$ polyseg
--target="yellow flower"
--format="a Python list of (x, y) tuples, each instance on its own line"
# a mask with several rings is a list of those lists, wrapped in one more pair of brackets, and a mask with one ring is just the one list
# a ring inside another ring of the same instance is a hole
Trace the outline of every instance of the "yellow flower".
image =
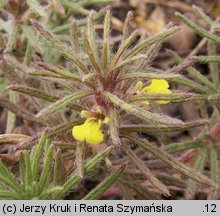
[[(152, 79), (151, 84), (147, 86), (143, 87), (143, 83), (139, 81), (136, 85), (135, 88), (138, 90), (136, 91), (138, 94), (143, 93), (160, 94), (171, 94), (171, 90), (169, 89), (169, 85), (167, 81), (163, 79)], [(160, 104), (166, 104), (170, 102), (168, 101), (162, 100), (158, 100), (160, 101), (156, 101)], [(146, 103), (148, 103), (147, 100)]]
[(78, 126), (74, 126), (72, 130), (72, 134), (75, 139), (81, 142), (85, 141), (86, 143), (95, 145), (99, 144), (103, 141), (104, 137), (104, 135), (101, 130), (101, 126), (102, 124), (106, 124), (109, 122), (109, 118), (107, 117), (104, 118), (104, 120), (98, 119), (97, 119), (91, 115), (93, 114), (88, 111), (84, 111), (84, 109), (81, 113), (82, 118), (83, 117), (86, 117), (87, 119), (83, 124)]

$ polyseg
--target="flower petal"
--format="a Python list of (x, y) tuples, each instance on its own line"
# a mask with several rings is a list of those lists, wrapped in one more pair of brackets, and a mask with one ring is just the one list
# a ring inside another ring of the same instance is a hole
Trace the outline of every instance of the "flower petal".
[(101, 143), (103, 141), (104, 137), (104, 136), (100, 129), (101, 125), (101, 122), (95, 121), (93, 121), (93, 122), (89, 128), (89, 130), (87, 134), (86, 135), (86, 142), (90, 144), (96, 145)]
[[(158, 104), (167, 104), (171, 101), (160, 100), (156, 102), (160, 103)], [(163, 91), (163, 94), (171, 94), (172, 93), (171, 90), (167, 89)]]
[(73, 137), (80, 142), (85, 141), (89, 144), (97, 145), (98, 144), (102, 142), (104, 138), (104, 136), (100, 129), (101, 127), (102, 122), (101, 121), (97, 121), (93, 119), (90, 118), (85, 121), (84, 124), (78, 126), (74, 126), (72, 132)]
[(86, 137), (89, 131), (90, 131), (90, 127), (92, 123), (90, 119), (87, 119), (83, 124), (78, 126), (74, 126), (72, 130), (72, 134), (75, 139), (79, 141), (81, 141), (81, 142), (86, 140)]
[(84, 127), (85, 129), (84, 125), (79, 125), (81, 126), (74, 126), (72, 130), (72, 135), (76, 140), (81, 141), (81, 142), (85, 140), (85, 134), (86, 136), (85, 132)]
[[(142, 89), (142, 92), (146, 93), (159, 94), (170, 94), (172, 93), (171, 90), (167, 89), (169, 88), (169, 85), (167, 81), (163, 79), (153, 79), (150, 85), (147, 86)], [(166, 104), (170, 102), (168, 101), (162, 100), (158, 100), (160, 101), (156, 101), (160, 104)]]
[(150, 85), (147, 86), (143, 88), (144, 93), (145, 92), (152, 93), (166, 93), (166, 91), (169, 87), (169, 85), (167, 81), (163, 79), (153, 79)]

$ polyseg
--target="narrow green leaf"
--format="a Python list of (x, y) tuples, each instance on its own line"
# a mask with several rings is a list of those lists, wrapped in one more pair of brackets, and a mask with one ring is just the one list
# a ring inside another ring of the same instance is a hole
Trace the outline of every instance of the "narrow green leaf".
[(159, 128), (160, 125), (173, 125), (171, 126), (178, 125), (183, 125), (185, 124), (181, 121), (177, 119), (172, 118), (168, 116), (150, 112), (138, 106), (129, 104), (112, 94), (108, 92), (104, 92), (103, 95), (107, 97), (111, 102), (119, 107), (123, 110), (147, 122), (149, 122), (153, 124), (157, 124)]
[(220, 26), (217, 22), (214, 27), (213, 25), (213, 30), (216, 32), (220, 32)]
[(215, 26), (215, 22), (208, 16), (203, 12), (202, 8), (199, 7), (195, 5), (191, 6), (194, 8), (192, 9), (195, 9), (196, 14), (207, 24), (209, 28), (213, 28), (211, 27)]
[(115, 183), (123, 172), (124, 168), (120, 167), (115, 170), (105, 179), (97, 186), (86, 195), (82, 200), (95, 200), (97, 199), (107, 190)]
[(34, 49), (28, 41), (26, 48), (25, 54), (24, 58), (23, 63), (29, 66), (32, 59), (32, 54), (33, 56)]
[(58, 75), (65, 78), (71, 79), (77, 81), (81, 82), (79, 81), (81, 81), (81, 77), (78, 75), (65, 70), (64, 68), (57, 67), (50, 64), (44, 63), (45, 62), (41, 62), (37, 64), (42, 67), (42, 68)]
[(15, 47), (16, 45), (17, 36), (19, 32), (20, 28), (20, 25), (19, 24), (15, 24), (14, 23), (13, 28), (9, 36), (8, 42), (6, 46), (5, 53), (11, 53)]
[[(213, 91), (215, 92), (216, 91), (215, 87), (212, 82), (209, 81), (208, 78), (201, 74), (202, 73), (193, 67), (189, 67), (183, 70), (185, 71), (191, 76), (197, 80), (201, 83), (208, 87)], [(170, 51), (170, 52), (172, 56), (176, 62), (177, 63), (182, 63), (183, 61), (183, 60), (176, 52)]]
[(126, 18), (124, 22), (123, 29), (122, 38), (121, 42), (124, 43), (127, 38), (129, 38), (132, 33), (134, 33), (132, 28), (131, 27), (132, 23), (133, 25), (134, 19), (134, 15), (133, 11), (128, 11), (127, 16), (126, 14)]
[(150, 37), (143, 41), (142, 41), (134, 47), (127, 52), (124, 58), (126, 59), (127, 58), (140, 52), (153, 44), (157, 43), (164, 40), (165, 39), (173, 34), (179, 30), (179, 27), (173, 27), (169, 29), (166, 29)]
[(25, 170), (25, 185), (28, 189), (28, 187), (30, 188), (33, 182), (33, 175), (31, 167), (30, 156), (28, 152), (27, 151), (23, 151), (22, 153), (24, 158)]
[(172, 73), (152, 73), (148, 72), (148, 73), (139, 72), (135, 72), (135, 73), (124, 74), (119, 77), (117, 81), (118, 82), (123, 81), (121, 80), (132, 79), (144, 78), (149, 79), (158, 79), (175, 80), (181, 78), (182, 78), (182, 76), (178, 74)]
[(219, 193), (220, 183), (219, 179), (220, 181), (219, 168), (219, 164), (217, 152), (217, 149), (213, 146), (210, 150), (210, 176), (212, 180), (216, 183), (217, 187), (217, 188), (212, 191), (210, 192), (212, 193), (209, 193), (208, 199), (216, 199), (214, 200), (218, 199)]
[(25, 191), (25, 186), (26, 182), (25, 182), (26, 180), (25, 175), (26, 177), (26, 172), (25, 174), (26, 170), (24, 156), (22, 153), (19, 158), (19, 166), (20, 178), (20, 182), (22, 190)]
[(21, 184), (22, 196), (25, 199), (30, 199), (33, 195), (33, 178), (31, 166), (30, 157), (29, 153), (26, 150), (21, 153), (21, 162), (20, 168), (22, 169), (21, 171), (23, 175), (24, 173), (23, 182), (25, 182)]
[(51, 172), (53, 156), (53, 146), (51, 145), (47, 151), (45, 156), (43, 168), (39, 181), (38, 186), (38, 194), (40, 194), (46, 189), (47, 189), (51, 176), (50, 174)]
[(83, 32), (82, 30), (82, 36), (85, 48), (90, 61), (97, 73), (101, 74), (102, 72), (102, 71), (98, 63), (98, 60), (97, 60), (92, 48), (92, 46), (89, 41), (88, 38), (89, 37), (84, 30)]
[(53, 47), (57, 49), (65, 56), (72, 61), (85, 73), (89, 73), (87, 68), (80, 59), (77, 58), (74, 53), (70, 48), (66, 46), (52, 33), (47, 30), (42, 24), (35, 20), (31, 20), (32, 24), (41, 34)]
[(48, 130), (48, 137), (52, 137), (56, 135), (60, 134), (67, 131), (72, 128), (76, 125), (78, 125), (82, 124), (84, 120), (73, 120), (71, 121), (65, 122), (59, 125), (53, 127)]
[(126, 101), (127, 102), (145, 101), (155, 101), (164, 100), (174, 102), (182, 102), (186, 101), (201, 100), (207, 100), (209, 99), (207, 95), (198, 94), (188, 93), (180, 93), (162, 94), (156, 94), (148, 93), (146, 94), (142, 93), (144, 94), (132, 96), (127, 98)]
[(126, 65), (133, 63), (136, 61), (140, 60), (144, 58), (146, 58), (146, 56), (141, 54), (139, 55), (137, 55), (130, 58), (128, 58), (122, 61), (116, 65), (113, 69), (115, 71), (120, 69)]
[(46, 94), (46, 93), (42, 91), (35, 88), (28, 87), (20, 85), (12, 85), (8, 86), (8, 89), (14, 91), (29, 95), (35, 97), (36, 97), (43, 100), (51, 102), (54, 102), (58, 100), (58, 97)]
[(43, 200), (47, 199), (51, 199), (53, 198), (53, 194), (58, 193), (64, 188), (60, 186), (55, 186), (57, 187), (53, 187), (46, 190), (42, 192), (42, 194), (38, 197), (36, 198)]
[(199, 63), (203, 63), (203, 64), (211, 62), (220, 62), (220, 56), (216, 56), (218, 55), (214, 56), (194, 56), (193, 59), (194, 60)]
[(113, 58), (111, 67), (114, 68), (118, 62), (120, 58), (128, 47), (129, 47), (136, 38), (138, 35), (138, 31), (134, 31), (120, 46), (118, 50), (114, 56)]
[(211, 33), (210, 33), (201, 27), (194, 23), (190, 20), (181, 14), (177, 12), (177, 13), (174, 14), (179, 17), (183, 22), (191, 28), (198, 34), (203, 37), (205, 37), (209, 39), (218, 44), (220, 44), (220, 37), (217, 36)]
[(76, 14), (80, 14), (88, 16), (89, 15), (89, 11), (85, 9), (78, 4), (74, 3), (73, 1), (65, 0), (60, 0), (60, 2), (70, 10)]
[(20, 200), (21, 198), (19, 195), (19, 194), (13, 192), (7, 191), (0, 191), (0, 200)]
[(80, 2), (79, 0), (79, 5), (83, 6), (84, 7), (85, 7), (98, 4), (109, 4), (114, 3), (117, 1), (115, 0), (81, 0)]
[(11, 173), (3, 163), (0, 159), (0, 181), (8, 186), (18, 193), (19, 193), (20, 189), (19, 185), (16, 180), (12, 173)]
[(172, 132), (185, 130), (200, 126), (206, 125), (210, 123), (210, 121), (205, 119), (202, 119), (200, 120), (189, 122), (184, 123), (184, 125), (169, 125), (169, 127), (166, 125), (159, 125), (147, 124), (125, 125), (120, 127), (120, 132), (130, 132), (155, 133), (159, 133)]
[(61, 4), (60, 0), (53, 0), (52, 3), (53, 3), (54, 11), (58, 13), (60, 15), (65, 15), (65, 9), (63, 5)]
[[(65, 132), (65, 133), (70, 129), (74, 127), (76, 125), (82, 124), (83, 122), (83, 120), (73, 120), (71, 121), (70, 121), (63, 123), (59, 125), (57, 125), (48, 129), (48, 133), (47, 137), (49, 138), (55, 136), (56, 136)], [(32, 138), (32, 137), (28, 139), (28, 137), (24, 142), (23, 140), (22, 145), (20, 149), (25, 149), (33, 147), (37, 142), (38, 138), (42, 135), (40, 134), (34, 138)]]
[(170, 193), (167, 187), (162, 183), (151, 173), (150, 169), (146, 167), (142, 160), (138, 158), (134, 152), (125, 144), (123, 142), (123, 149), (129, 157), (132, 162), (140, 171), (153, 186), (163, 194), (167, 196), (170, 196)]
[(93, 52), (95, 56), (95, 57), (97, 60), (97, 62), (99, 58), (99, 54), (96, 40), (95, 36), (96, 37), (94, 26), (94, 17), (95, 15), (93, 11), (91, 11), (89, 17), (88, 16), (87, 31), (87, 35), (89, 36), (88, 39), (91, 46)]
[[(215, 89), (219, 89), (220, 83), (219, 78), (220, 78), (219, 74), (218, 61), (217, 63), (215, 62), (209, 62), (208, 67), (209, 65), (210, 74), (212, 81), (213, 82), (215, 87), (217, 88)], [(208, 57), (211, 56), (216, 56), (217, 52), (217, 48), (213, 41), (208, 41), (207, 48), (208, 53)], [(220, 58), (219, 61), (220, 63)]]
[(111, 16), (110, 11), (109, 9), (106, 13), (104, 24), (104, 37), (102, 54), (103, 60), (103, 67), (105, 74), (107, 71), (109, 66), (110, 60), (110, 22)]
[(47, 107), (42, 110), (38, 113), (36, 117), (38, 118), (42, 118), (47, 117), (55, 112), (56, 112), (65, 107), (69, 105), (75, 101), (79, 99), (85, 98), (86, 97), (94, 93), (91, 91), (79, 91), (77, 92), (64, 97), (63, 98), (59, 100)]
[(217, 183), (215, 184), (219, 184), (219, 178), (220, 180), (219, 171), (219, 165), (217, 151), (215, 148), (211, 148), (210, 151), (210, 160), (211, 170), (210, 168), (211, 179)]
[(71, 78), (64, 77), (62, 76), (49, 71), (43, 70), (39, 71), (41, 70), (37, 71), (30, 71), (29, 70), (28, 75), (40, 77), (40, 76), (45, 77), (57, 78), (62, 79), (69, 79)]
[[(16, 121), (16, 115), (13, 113), (9, 111), (8, 112), (7, 119), (6, 132), (4, 133), (8, 134), (12, 134), (15, 127)], [(9, 92), (9, 99), (14, 103), (16, 103), (17, 99), (17, 96), (15, 92)]]
[(204, 94), (211, 94), (212, 92), (212, 91), (208, 89), (204, 86), (203, 86), (200, 84), (189, 79), (185, 78), (181, 78), (181, 79), (172, 80), (172, 81), (185, 86), (189, 87), (194, 90), (200, 92)]
[(46, 14), (44, 9), (37, 0), (27, 0), (27, 3), (30, 8), (37, 14), (43, 17), (46, 17)]
[(198, 105), (201, 115), (202, 118), (204, 119), (208, 119), (209, 118), (208, 109), (207, 104), (206, 106), (206, 101), (198, 101)]
[(175, 186), (176, 187), (185, 189), (186, 187), (186, 183), (184, 179), (181, 179), (177, 176), (175, 177), (169, 174), (170, 173), (165, 174), (167, 173), (158, 173), (156, 176), (157, 178), (167, 185), (171, 186)]
[(44, 131), (40, 138), (39, 142), (38, 143), (35, 148), (35, 150), (31, 156), (31, 164), (33, 176), (33, 180), (36, 181), (37, 181), (39, 169), (39, 165), (40, 159), (43, 153), (43, 149), (46, 142), (47, 135), (48, 131)]
[(79, 42), (78, 31), (76, 23), (76, 22), (75, 18), (72, 22), (71, 28), (70, 29), (71, 39), (71, 43), (72, 47), (76, 54), (77, 55), (80, 57), (80, 47)]
[(4, 58), (7, 62), (8, 63), (20, 71), (23, 75), (27, 73), (26, 72), (29, 70), (28, 66), (20, 62), (13, 56), (9, 54), (5, 54), (4, 57)]
[(193, 180), (199, 183), (213, 187), (216, 187), (216, 184), (212, 180), (205, 176), (201, 174), (196, 170), (190, 167), (188, 167), (174, 158), (174, 157), (150, 143), (145, 139), (141, 139), (137, 137), (129, 135), (125, 134), (127, 135), (123, 135), (124, 137), (133, 142), (137, 144), (147, 151), (148, 151), (152, 154), (157, 158), (161, 160), (165, 163), (172, 167), (174, 169), (183, 174), (187, 176)]
[(26, 25), (21, 25), (22, 30), (27, 38), (30, 45), (36, 49), (39, 49), (39, 46), (41, 50), (42, 49), (39, 42), (38, 38), (39, 34), (36, 34), (36, 33), (33, 28), (32, 26)]
[(54, 186), (57, 186), (62, 184), (62, 165), (61, 167), (62, 160), (61, 151), (59, 148), (58, 151), (56, 153), (55, 158), (54, 173), (54, 179), (53, 177), (54, 182)]
[[(208, 151), (207, 147), (204, 147), (200, 149), (199, 154), (198, 154), (194, 165), (194, 169), (195, 169), (201, 172), (203, 171), (205, 165), (205, 161), (207, 156)], [(187, 200), (192, 199), (193, 199), (196, 192), (196, 190), (198, 186), (198, 184), (190, 179), (188, 182), (187, 187), (185, 192), (185, 196)]]
[(204, 145), (201, 141), (200, 139), (196, 139), (196, 140), (185, 141), (181, 142), (173, 143), (166, 146), (165, 147), (164, 149), (169, 153), (172, 154), (181, 152), (185, 151), (189, 149), (192, 149), (204, 146)]
[[(86, 163), (84, 168), (85, 174), (88, 174), (90, 172), (100, 164), (110, 153), (112, 149), (112, 147), (108, 147), (102, 152), (97, 154), (90, 160)], [(75, 175), (74, 175), (68, 179), (63, 186), (63, 190), (62, 190), (56, 195), (55, 195), (54, 199), (63, 199), (66, 194), (68, 194), (72, 187), (78, 183), (81, 179), (79, 176)]]
[(112, 147), (110, 147), (106, 148), (103, 152), (97, 154), (90, 160), (86, 163), (85, 168), (85, 174), (86, 174), (90, 172), (102, 161), (111, 153)]

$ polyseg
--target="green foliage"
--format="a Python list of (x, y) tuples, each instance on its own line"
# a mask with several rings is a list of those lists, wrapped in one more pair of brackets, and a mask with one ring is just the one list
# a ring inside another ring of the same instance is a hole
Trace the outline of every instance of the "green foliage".
[[(22, 151), (19, 162), (19, 172), (20, 176), (16, 177), (12, 174), (10, 170), (0, 160), (0, 185), (2, 185), (0, 192), (0, 199), (62, 199), (67, 194), (68, 194), (72, 187), (78, 183), (81, 179), (78, 175), (74, 175), (69, 178), (66, 182), (62, 182), (62, 157), (59, 150), (55, 151), (53, 144), (51, 144), (51, 140), (47, 138), (47, 132), (44, 132), (41, 137), (37, 145), (33, 148), (31, 152), (27, 151)], [(85, 164), (85, 174), (87, 174), (97, 167), (102, 160), (110, 153), (111, 149), (110, 147), (104, 151), (91, 159)], [(112, 184), (118, 178), (122, 171), (121, 169), (113, 172), (108, 178), (101, 191), (103, 192), (109, 188)], [(55, 159), (52, 155), (56, 155)]]
[(43, 8), (37, 0), (27, 0), (27, 3), (31, 10), (32, 10), (39, 15), (43, 17), (47, 16), (46, 15), (46, 13)]
[[(19, 165), (20, 176), (19, 180), (16, 179), (1, 161), (1, 165), (0, 163), (1, 168), (0, 177), (1, 184), (3, 185), (0, 195), (0, 199), (48, 199), (53, 197), (55, 193), (62, 190), (62, 186), (55, 186), (49, 182), (53, 176), (51, 172), (53, 161), (53, 147), (50, 142), (46, 137), (46, 133), (44, 133), (39, 141), (38, 145), (35, 146), (30, 153), (27, 151), (23, 151), (20, 156)], [(45, 147), (47, 141), (48, 148)], [(42, 160), (44, 161), (41, 168)]]
[(6, 4), (6, 0), (0, 0), (0, 8), (4, 6)]
[[(194, 23), (180, 13), (176, 14), (181, 20), (207, 41), (208, 56), (197, 56), (195, 51), (187, 57), (183, 58), (173, 51), (168, 52), (178, 65), (164, 70), (152, 67), (152, 63), (156, 57), (163, 42), (177, 32), (181, 28), (169, 24), (162, 31), (148, 37), (139, 37), (140, 31), (130, 32), (132, 14), (128, 13), (125, 23), (121, 42), (117, 48), (111, 42), (111, 12), (104, 9), (98, 12), (90, 11), (84, 7), (98, 3), (108, 3), (113, 1), (103, 0), (77, 1), (61, 0), (55, 4), (53, 9), (47, 15), (43, 6), (36, 1), (27, 1), (30, 8), (37, 15), (30, 23), (19, 24), (15, 22), (12, 26), (4, 52), (4, 62), (2, 69), (4, 76), (4, 82), (10, 82), (10, 96), (6, 94), (0, 98), (0, 105), (8, 110), (7, 133), (12, 133), (15, 125), (15, 115), (33, 124), (33, 130), (48, 127), (46, 131), (33, 138), (29, 137), (20, 144), (18, 149), (22, 151), (19, 162), (19, 175), (14, 176), (10, 170), (1, 161), (0, 168), (0, 181), (2, 185), (0, 192), (0, 199), (64, 199), (77, 184), (81, 184), (84, 179), (88, 178), (97, 180), (93, 188), (80, 195), (80, 199), (97, 199), (114, 184), (118, 185), (124, 198), (133, 198), (132, 189), (144, 199), (159, 199), (158, 193), (170, 196), (170, 186), (178, 187), (185, 192), (185, 198), (192, 199), (200, 186), (213, 188), (209, 198), (217, 198), (219, 194), (219, 139), (213, 131), (218, 125), (220, 118), (220, 88), (219, 71), (216, 65), (220, 60), (216, 50), (216, 44), (220, 44), (220, 39), (218, 35), (219, 23), (212, 20), (199, 9), (195, 7), (196, 12), (212, 31), (208, 31)], [(105, 138), (99, 148), (91, 147), (88, 143), (76, 141), (69, 133), (72, 128), (82, 124), (85, 120), (78, 118), (82, 109), (99, 116), (102, 121), (105, 117), (109, 117), (109, 123), (101, 128)], [(193, 121), (185, 122), (177, 118), (161, 113), (158, 101), (169, 101), (171, 107), (175, 103), (191, 102), (198, 105), (201, 118)], [(146, 84), (153, 79), (164, 79), (172, 85), (172, 94), (156, 93), (145, 93), (135, 90), (138, 80)], [(187, 140), (173, 141), (169, 139), (170, 134), (174, 132), (186, 131), (198, 127), (202, 128), (201, 133)], [(195, 162), (193, 168), (178, 159), (178, 155), (193, 150)], [(12, 52), (16, 46), (17, 37), (26, 38), (21, 42), (25, 51), (23, 57), (13, 56)], [(98, 38), (94, 23), (106, 13), (103, 25), (103, 39)], [(210, 79), (195, 67), (195, 63), (208, 64), (210, 73)], [(70, 22), (68, 18), (71, 14), (79, 14), (87, 18)], [(17, 94), (23, 96), (28, 102), (26, 107), (20, 103), (16, 104)], [(64, 180), (62, 175), (64, 163), (71, 164)], [(55, 17), (64, 12), (60, 21), (51, 19), (53, 13)], [(140, 180), (150, 182), (147, 186), (140, 185)], [(208, 112), (207, 106), (213, 107), (213, 112)], [(153, 166), (154, 162), (159, 167), (157, 172)], [(182, 175), (188, 177), (187, 181), (183, 181)], [(157, 142), (149, 141), (152, 136)], [(177, 90), (173, 89), (180, 86), (185, 87)], [(176, 178), (176, 173), (183, 174)], [(8, 143), (4, 138), (2, 143)], [(205, 171), (207, 165), (209, 170)], [(102, 111), (97, 112), (97, 108)]]

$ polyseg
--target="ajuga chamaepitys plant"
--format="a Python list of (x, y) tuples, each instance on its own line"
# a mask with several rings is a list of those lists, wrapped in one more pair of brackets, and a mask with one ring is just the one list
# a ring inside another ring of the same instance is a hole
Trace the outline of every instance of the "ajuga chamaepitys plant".
[[(188, 58), (182, 62), (181, 58), (174, 53), (172, 53), (180, 64), (169, 69), (165, 70), (154, 68), (151, 63), (157, 55), (163, 42), (178, 31), (179, 27), (169, 23), (164, 30), (148, 37), (140, 35), (138, 30), (132, 32), (130, 26), (133, 14), (129, 12), (127, 16), (120, 45), (117, 47), (111, 43), (111, 12), (107, 10), (103, 25), (103, 39), (99, 38), (94, 26), (94, 12), (89, 13), (87, 27), (79, 31), (76, 21), (71, 24), (69, 39), (64, 44), (58, 36), (43, 24), (35, 19), (31, 20), (32, 25), (48, 43), (52, 47), (59, 51), (65, 59), (55, 64), (48, 63), (44, 58), (37, 62), (32, 62), (29, 67), (21, 63), (11, 55), (5, 54), (5, 68), (10, 66), (18, 78), (7, 89), (27, 95), (32, 101), (30, 110), (25, 110), (14, 104), (6, 98), (2, 98), (1, 105), (24, 119), (42, 127), (49, 127), (46, 137), (53, 140), (53, 151), (58, 152), (60, 157), (69, 162), (71, 166), (66, 165), (67, 177), (58, 187), (59, 191), (55, 191), (49, 187), (43, 192), (52, 191), (49, 198), (58, 199), (64, 198), (77, 183), (91, 177), (97, 180), (96, 185), (78, 198), (87, 199), (97, 199), (116, 182), (124, 198), (133, 198), (131, 190), (139, 194), (141, 198), (152, 199), (159, 199), (159, 194), (170, 195), (170, 186), (185, 188), (194, 188), (199, 184), (215, 190), (218, 183), (212, 171), (218, 169), (217, 152), (207, 144), (207, 127), (214, 122), (207, 115), (203, 115), (201, 119), (188, 122), (161, 113), (160, 106), (172, 106), (173, 103), (189, 101), (198, 102), (201, 106), (201, 111), (205, 111), (202, 107), (206, 101), (217, 107), (219, 95), (219, 88), (193, 68), (192, 64), (200, 58)], [(172, 132), (187, 130), (199, 126), (205, 127), (204, 132), (195, 139), (186, 142), (172, 143), (165, 141), (168, 135)], [(189, 149), (194, 149), (197, 157), (194, 169), (186, 165), (173, 155)], [(37, 141), (40, 135), (28, 138), (17, 146), (17, 150), (23, 151), (23, 149), (38, 148)], [(211, 177), (199, 172), (203, 170), (206, 156), (210, 150), (212, 173)], [(180, 74), (184, 70), (190, 73), (199, 83)], [(176, 90), (175, 86), (183, 85), (189, 88), (190, 92)], [(154, 140), (160, 140), (165, 143), (161, 148)], [(174, 177), (175, 172), (183, 174), (184, 177)], [(182, 180), (185, 176), (190, 179), (187, 184)], [(5, 69), (8, 80), (12, 80)], [(35, 184), (32, 180), (29, 184)], [(36, 197), (41, 198), (43, 194)]]

